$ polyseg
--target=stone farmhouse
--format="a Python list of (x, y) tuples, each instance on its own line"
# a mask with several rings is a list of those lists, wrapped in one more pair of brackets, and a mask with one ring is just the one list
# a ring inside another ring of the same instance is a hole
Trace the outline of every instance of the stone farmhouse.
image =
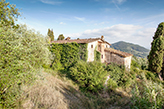
[(88, 44), (87, 51), (88, 49), (88, 57), (87, 62), (91, 62), (94, 61), (94, 53), (95, 49), (99, 52), (101, 53), (101, 62), (104, 63), (110, 64), (111, 63), (115, 63), (120, 65), (124, 65), (126, 68), (130, 69), (131, 61), (131, 59), (133, 55), (129, 53), (124, 52), (110, 48), (111, 44), (104, 40), (104, 36), (101, 36), (101, 38), (97, 38), (83, 39), (73, 39), (73, 40), (68, 37), (64, 40), (52, 41), (52, 43), (57, 43), (61, 44), (66, 43), (74, 43), (72, 42), (80, 43), (84, 43)]

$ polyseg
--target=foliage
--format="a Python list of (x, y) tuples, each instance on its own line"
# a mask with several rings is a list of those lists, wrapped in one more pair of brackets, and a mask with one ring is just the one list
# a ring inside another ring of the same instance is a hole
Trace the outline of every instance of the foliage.
[(146, 58), (142, 58), (133, 56), (132, 58), (131, 67), (132, 65), (131, 69), (136, 68), (142, 69), (143, 70), (148, 69), (148, 60)]
[(61, 34), (59, 35), (57, 40), (64, 40), (65, 36), (64, 38), (63, 34)]
[(97, 46), (94, 51), (94, 60), (96, 61), (100, 61), (101, 60), (101, 56), (100, 58), (101, 54), (98, 50), (97, 52)]
[(118, 87), (118, 83), (114, 80), (113, 79), (109, 79), (107, 83), (108, 90), (114, 90)]
[(160, 73), (160, 72), (162, 69), (163, 58), (164, 50), (163, 52), (164, 48), (164, 37), (163, 36), (159, 36), (159, 37), (153, 40), (151, 50), (148, 57), (149, 65), (149, 69), (154, 72), (159, 73)]
[(0, 10), (1, 8), (0, 13), (0, 20), (3, 25), (0, 25), (1, 27), (5, 25), (5, 26), (18, 27), (18, 25), (15, 25), (15, 20), (18, 20), (15, 18), (19, 18), (17, 17), (21, 14), (19, 13), (17, 8), (15, 8), (16, 6), (9, 3), (5, 3), (7, 2), (5, 0), (1, 0), (0, 3)]
[(154, 82), (158, 82), (158, 78), (155, 77), (157, 76), (153, 73), (149, 71), (145, 70), (144, 72), (146, 79), (151, 80)]
[(111, 63), (113, 64), (109, 64), (108, 67), (107, 65), (105, 69), (108, 71), (109, 71), (109, 73), (111, 80), (109, 81), (108, 82), (109, 85), (111, 85), (111, 83), (115, 85), (114, 86), (115, 88), (117, 83), (117, 87), (120, 86), (126, 86), (127, 87), (131, 85), (130, 81), (131, 81), (132, 78), (133, 80), (133, 76), (130, 72), (126, 71), (124, 67), (122, 66), (118, 66), (117, 64)]
[(60, 54), (62, 51), (62, 45), (60, 44), (52, 44), (50, 48), (50, 50), (53, 56), (53, 59), (50, 67), (54, 69), (54, 70), (58, 70), (62, 68), (62, 65), (60, 59), (61, 61), (61, 54)]
[(63, 48), (61, 54), (61, 60), (60, 60), (62, 64), (64, 67), (64, 68), (68, 68), (74, 65), (77, 61), (78, 59), (79, 61), (79, 54), (78, 56), (79, 50), (79, 45), (76, 43), (69, 43), (61, 45), (63, 46)]
[(79, 85), (82, 90), (85, 90), (93, 92), (97, 92), (102, 90), (103, 89), (103, 85), (105, 81), (107, 75), (107, 71), (103, 68), (102, 63), (98, 62), (92, 62), (88, 63), (83, 61), (78, 61), (78, 63), (74, 66), (70, 68), (70, 74), (73, 80), (75, 80)]
[(153, 38), (154, 39), (158, 38), (159, 36), (163, 36), (164, 34), (164, 22), (161, 22), (158, 26), (158, 27)]
[(53, 30), (48, 29), (48, 33), (47, 34), (52, 42), (53, 40), (54, 42), (54, 35)]
[(153, 38), (154, 39), (152, 43), (151, 44), (151, 50), (148, 57), (149, 64), (148, 66), (151, 71), (154, 72), (158, 73), (159, 76), (161, 80), (162, 80), (160, 72), (163, 73), (162, 75), (164, 76), (164, 72), (162, 71), (163, 65), (163, 60), (164, 54), (163, 56), (164, 52), (164, 22), (163, 22), (159, 24), (157, 29)]
[(151, 80), (147, 80), (144, 74), (142, 74), (143, 81), (142, 79), (142, 81), (138, 83), (139, 82), (134, 82), (136, 83), (134, 87), (133, 86), (132, 95), (131, 101), (132, 103), (131, 108), (139, 109), (143, 108), (141, 109), (153, 109), (151, 108), (156, 109), (161, 109), (164, 104), (163, 105), (164, 97), (164, 92), (163, 85), (159, 83), (152, 82)]
[(53, 61), (51, 67), (54, 69), (58, 70), (62, 68), (63, 65), (64, 68), (68, 68), (72, 66), (80, 59), (84, 60), (85, 62), (87, 59), (87, 44), (82, 44), (72, 43), (60, 44), (56, 44), (52, 43), (50, 49), (50, 50), (54, 56)]
[(81, 60), (87, 61), (88, 56), (88, 52), (87, 48), (88, 44), (79, 44), (79, 53), (78, 53)]
[(1, 78), (0, 85), (0, 104), (1, 104), (3, 108), (8, 107), (14, 107), (17, 100), (19, 100), (20, 94), (20, 89), (22, 85), (28, 83), (32, 80), (34, 79), (35, 72), (36, 73), (37, 73), (36, 69), (40, 69), (43, 64), (47, 64), (51, 61), (49, 61), (50, 53), (43, 37), (38, 32), (36, 35), (35, 31), (29, 30), (27, 30), (27, 27), (23, 25), (21, 26), (17, 29), (9, 28), (10, 27), (4, 25), (2, 29), (2, 27), (0, 27), (0, 38), (1, 36), (0, 43), (0, 80)]

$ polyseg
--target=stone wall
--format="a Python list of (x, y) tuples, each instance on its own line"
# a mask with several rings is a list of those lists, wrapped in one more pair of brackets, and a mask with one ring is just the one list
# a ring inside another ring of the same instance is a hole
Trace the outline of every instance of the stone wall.
[(106, 51), (105, 54), (106, 59), (105, 60), (106, 63), (115, 63), (119, 65), (123, 65), (127, 68), (130, 69), (131, 62), (131, 58), (132, 56), (127, 57), (123, 57), (117, 54), (112, 53), (108, 51)]
[(108, 63), (115, 63), (120, 65), (124, 65), (125, 64), (124, 61), (125, 63), (125, 58), (116, 54), (106, 51), (105, 54), (106, 59), (105, 62)]

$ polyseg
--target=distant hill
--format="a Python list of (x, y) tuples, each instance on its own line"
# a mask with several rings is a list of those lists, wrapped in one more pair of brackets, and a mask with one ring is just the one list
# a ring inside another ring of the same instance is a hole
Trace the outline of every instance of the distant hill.
[(123, 41), (118, 41), (120, 42), (113, 43), (111, 46), (112, 48), (122, 51), (130, 53), (137, 57), (139, 57), (146, 58), (149, 53), (150, 50), (147, 49), (139, 45), (134, 44), (125, 42)]

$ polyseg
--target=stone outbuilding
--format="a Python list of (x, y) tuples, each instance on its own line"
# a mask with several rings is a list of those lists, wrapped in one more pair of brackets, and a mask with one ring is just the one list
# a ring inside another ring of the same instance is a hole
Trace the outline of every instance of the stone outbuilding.
[(87, 62), (91, 62), (94, 61), (94, 57), (95, 57), (94, 51), (97, 50), (99, 53), (100, 51), (101, 56), (100, 58), (102, 63), (108, 63), (106, 64), (115, 63), (120, 65), (124, 65), (126, 68), (130, 69), (131, 61), (131, 59), (133, 55), (129, 53), (124, 52), (110, 48), (111, 44), (104, 40), (104, 36), (101, 36), (101, 38), (97, 38), (83, 39), (73, 39), (73, 40), (69, 37), (64, 40), (52, 41), (52, 43), (57, 43), (61, 44), (68, 43), (74, 43), (72, 42), (88, 44), (87, 48), (88, 54)]

